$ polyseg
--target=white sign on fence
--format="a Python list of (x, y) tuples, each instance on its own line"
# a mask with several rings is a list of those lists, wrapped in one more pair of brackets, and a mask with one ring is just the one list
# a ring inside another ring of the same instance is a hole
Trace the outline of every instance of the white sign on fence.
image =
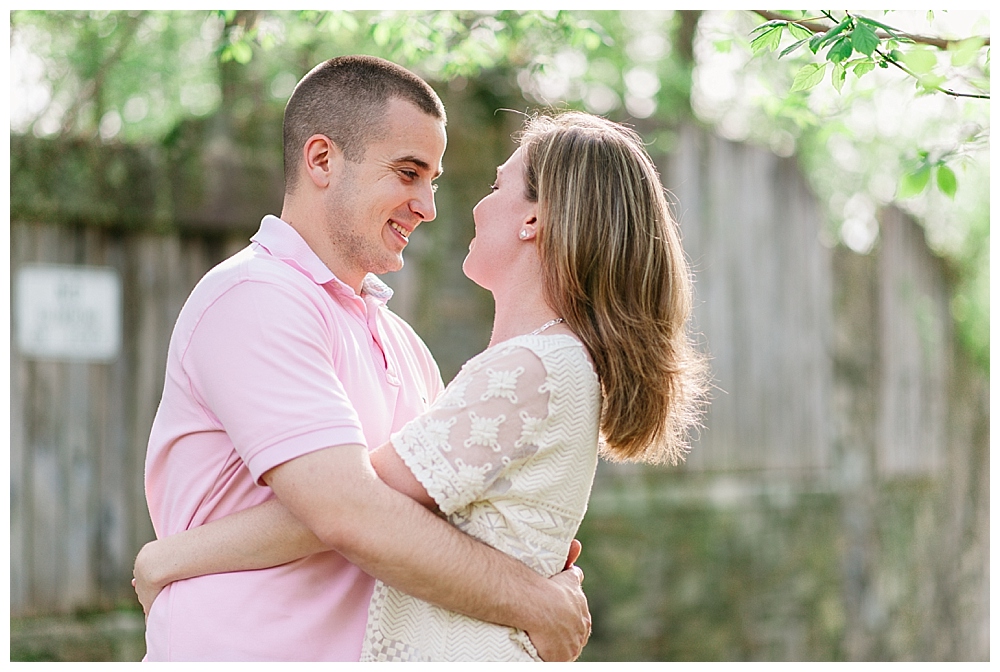
[(114, 268), (52, 265), (25, 265), (18, 270), (16, 281), (15, 313), (17, 344), (22, 355), (27, 357), (95, 361), (109, 361), (117, 357), (121, 345), (122, 297), (120, 276)]

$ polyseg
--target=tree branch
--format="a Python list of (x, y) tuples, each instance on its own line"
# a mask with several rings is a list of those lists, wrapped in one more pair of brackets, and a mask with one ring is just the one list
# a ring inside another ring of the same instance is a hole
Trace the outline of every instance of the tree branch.
[[(960, 97), (982, 99), (990, 100), (990, 96), (986, 94), (978, 94), (958, 92), (938, 86), (933, 86), (932, 88), (937, 91), (955, 97)], [(919, 81), (920, 77), (911, 71), (901, 63), (889, 55), (884, 53), (880, 50), (875, 50), (884, 61), (893, 65), (901, 70), (909, 76)]]
[[(809, 19), (796, 20), (777, 12), (769, 10), (749, 10), (767, 20), (784, 20), (793, 23), (814, 33), (824, 33), (832, 27)], [(897, 35), (916, 43), (932, 46), (942, 50), (947, 50), (950, 45), (958, 44), (962, 40), (952, 40), (935, 37), (918, 35), (897, 31)], [(881, 40), (895, 37), (879, 30), (876, 34)], [(981, 37), (985, 46), (990, 46), (990, 37)]]
[[(805, 19), (795, 20), (776, 12), (768, 10), (749, 10), (770, 21), (787, 21), (816, 34), (827, 33), (833, 26), (818, 22), (814, 19)], [(911, 41), (934, 46), (940, 49), (946, 49), (951, 44), (958, 44), (960, 40), (949, 40), (913, 35), (896, 30), (897, 35)], [(877, 48), (873, 51), (881, 60), (881, 65), (891, 64), (909, 76), (920, 82), (922, 78), (892, 56)], [(939, 85), (933, 85), (928, 82), (924, 84), (925, 88), (931, 90), (957, 98), (990, 99), (990, 94), (965, 93), (947, 89)], [(834, 25), (838, 23), (836, 18), (827, 10), (821, 10), (824, 18)], [(879, 30), (875, 35), (881, 39), (891, 39), (897, 36)], [(857, 21), (848, 11), (845, 18)], [(985, 37), (985, 43), (989, 45), (989, 39)]]

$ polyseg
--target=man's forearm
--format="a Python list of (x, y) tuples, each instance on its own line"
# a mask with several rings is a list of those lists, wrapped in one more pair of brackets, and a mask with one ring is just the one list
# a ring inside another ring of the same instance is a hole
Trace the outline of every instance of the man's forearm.
[[(566, 620), (572, 609), (571, 587), (543, 578), (521, 562), (462, 533), (409, 498), (389, 488), (375, 475), (362, 446), (340, 446), (302, 457), (265, 475), (281, 501), (324, 542), (374, 577), (415, 597), (478, 619), (515, 627), (545, 638), (544, 630), (561, 627), (553, 621)], [(572, 623), (565, 628), (578, 631), (580, 626)]]

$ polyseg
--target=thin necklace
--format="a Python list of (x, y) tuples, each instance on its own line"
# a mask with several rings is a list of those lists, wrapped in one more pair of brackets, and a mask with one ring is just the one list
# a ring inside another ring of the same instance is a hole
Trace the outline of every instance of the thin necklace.
[(540, 327), (529, 334), (530, 335), (535, 335), (539, 334), (548, 328), (557, 324), (563, 322), (563, 318), (559, 317), (549, 321)]

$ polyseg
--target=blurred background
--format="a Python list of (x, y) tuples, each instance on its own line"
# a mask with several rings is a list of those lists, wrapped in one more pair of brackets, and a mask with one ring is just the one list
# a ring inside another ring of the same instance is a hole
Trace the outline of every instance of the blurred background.
[(153, 536), (141, 482), (146, 441), (161, 391), (168, 338), (182, 303), (204, 271), (246, 245), (264, 215), (281, 211), (281, 115), (292, 86), (316, 63), (341, 54), (370, 53), (394, 60), (428, 79), (446, 102), (449, 138), (436, 218), (410, 241), (404, 270), (385, 277), (396, 293), (389, 306), (415, 326), (437, 358), (446, 382), (489, 341), (491, 296), (463, 277), (460, 266), (474, 231), (470, 212), (509, 153), (525, 112), (579, 108), (629, 124), (641, 133), (662, 173), (695, 275), (697, 334), (713, 361), (714, 401), (684, 465), (674, 468), (601, 464), (580, 538), (594, 629), (582, 661), (744, 661), (989, 660), (989, 13), (927, 12), (573, 11), (465, 11), (11, 11), (10, 16), (10, 271), (11, 293), (10, 574), (11, 660), (139, 660), (144, 653), (143, 619), (129, 584), (134, 553)]

